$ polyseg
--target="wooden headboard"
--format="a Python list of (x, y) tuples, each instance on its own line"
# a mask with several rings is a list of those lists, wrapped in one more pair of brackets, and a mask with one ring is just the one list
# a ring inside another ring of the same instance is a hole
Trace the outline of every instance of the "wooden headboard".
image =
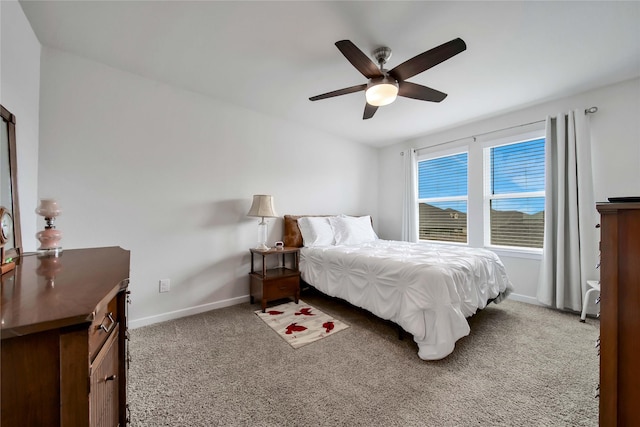
[(284, 233), (283, 242), (286, 247), (303, 247), (303, 239), (298, 224), (298, 219), (302, 217), (311, 216), (324, 216), (324, 217), (333, 215), (284, 215)]

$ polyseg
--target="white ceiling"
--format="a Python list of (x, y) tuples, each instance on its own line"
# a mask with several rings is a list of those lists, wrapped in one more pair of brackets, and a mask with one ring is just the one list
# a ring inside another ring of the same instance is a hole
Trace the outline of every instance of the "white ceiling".
[[(139, 75), (210, 96), (222, 101), (305, 125), (354, 141), (382, 146), (470, 121), (639, 76), (640, 72), (640, 2), (577, 2), (437, 2), (323, 1), (319, 2), (123, 1), (20, 1), (25, 13), (42, 45), (71, 52)], [(313, 102), (308, 97), (366, 82), (333, 44), (338, 40), (349, 39), (368, 55), (375, 48), (386, 44), (394, 51), (387, 65), (389, 69), (410, 58), (459, 36), (466, 42), (468, 50), (409, 80), (449, 94), (441, 104), (404, 98), (379, 109), (372, 119), (363, 121), (364, 92)]]

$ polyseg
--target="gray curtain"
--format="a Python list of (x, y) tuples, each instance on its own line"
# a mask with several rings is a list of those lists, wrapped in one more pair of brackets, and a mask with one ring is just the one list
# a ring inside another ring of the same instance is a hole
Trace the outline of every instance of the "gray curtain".
[(402, 227), (401, 240), (409, 242), (417, 242), (418, 238), (418, 228), (417, 185), (417, 162), (415, 150), (411, 148), (402, 152), (404, 180), (403, 207)]
[(596, 267), (598, 261), (597, 238), (596, 226), (598, 221), (593, 192), (590, 134), (587, 118), (583, 110), (576, 110), (554, 117), (546, 117), (546, 147), (545, 222), (543, 256), (537, 294), (537, 298), (541, 303), (561, 309), (581, 311), (583, 295), (586, 291), (586, 280), (599, 279)]

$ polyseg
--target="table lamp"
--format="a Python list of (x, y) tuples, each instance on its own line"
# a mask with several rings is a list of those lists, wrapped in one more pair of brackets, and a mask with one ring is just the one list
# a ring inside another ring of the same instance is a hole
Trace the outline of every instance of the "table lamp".
[(45, 218), (46, 224), (45, 229), (36, 234), (37, 239), (40, 241), (40, 246), (37, 250), (39, 254), (50, 255), (58, 254), (62, 252), (62, 248), (60, 245), (60, 241), (62, 237), (62, 233), (54, 228), (55, 218), (61, 214), (61, 211), (56, 201), (52, 199), (41, 199), (35, 212)]
[(266, 244), (268, 233), (268, 225), (265, 221), (265, 217), (277, 217), (273, 207), (273, 197), (270, 195), (254, 195), (252, 205), (247, 215), (251, 217), (262, 217), (261, 221), (258, 225), (258, 244), (256, 249), (263, 250), (268, 250), (269, 248)]

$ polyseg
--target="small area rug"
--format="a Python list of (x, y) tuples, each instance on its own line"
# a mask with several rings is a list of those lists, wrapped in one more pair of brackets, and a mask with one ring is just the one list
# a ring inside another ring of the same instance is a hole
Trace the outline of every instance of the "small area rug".
[(298, 305), (294, 302), (290, 302), (266, 309), (264, 314), (261, 309), (254, 312), (287, 342), (294, 348), (298, 348), (334, 334), (349, 327), (347, 324), (330, 316), (300, 300)]

